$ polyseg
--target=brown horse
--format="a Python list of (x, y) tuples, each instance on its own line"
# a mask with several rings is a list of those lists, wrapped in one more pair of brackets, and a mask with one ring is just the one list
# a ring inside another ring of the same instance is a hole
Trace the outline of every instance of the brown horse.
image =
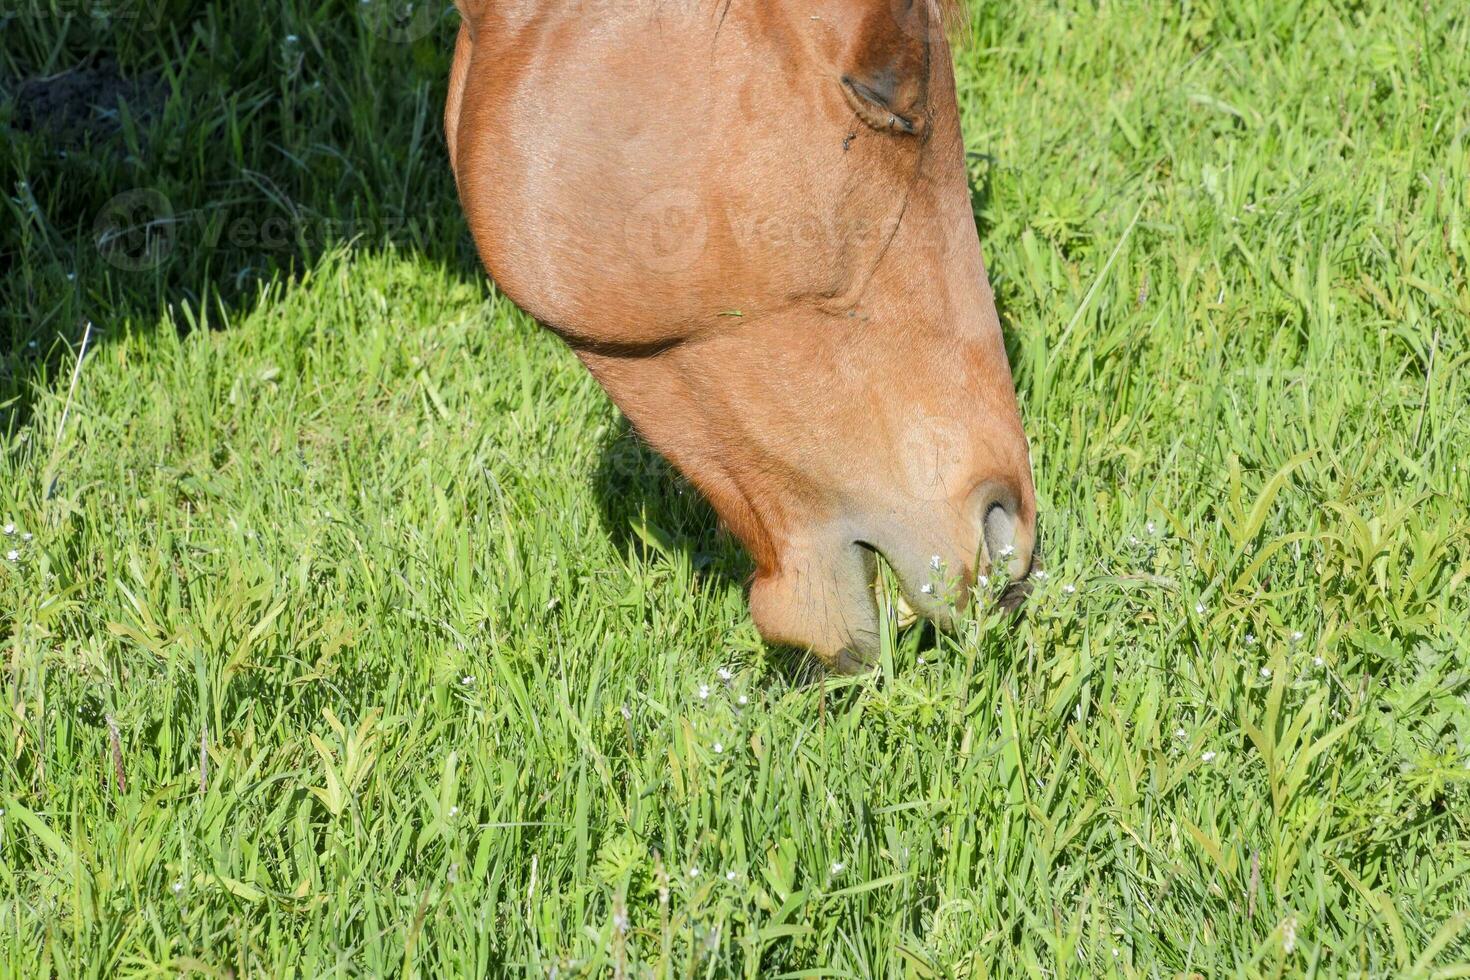
[(942, 3), (930, 0), (458, 0), (462, 17), (446, 110), (446, 136), (461, 199), (481, 257), (502, 292), (565, 340), (640, 433), (699, 489), (756, 560), (750, 613), (766, 639), (807, 648), (840, 670), (871, 664), (877, 645), (875, 553), (888, 560), (914, 609), (942, 623), (962, 604), (975, 577), (1003, 559), (1015, 579), (1029, 574), (1034, 540), (1035, 501), (1027, 445), (973, 219)]

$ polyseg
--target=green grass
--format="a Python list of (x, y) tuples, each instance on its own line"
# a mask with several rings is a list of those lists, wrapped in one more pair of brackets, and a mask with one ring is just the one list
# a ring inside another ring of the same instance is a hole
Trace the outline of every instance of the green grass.
[[(953, 637), (912, 630), (887, 639), (878, 673), (825, 682), (792, 656), (763, 648), (743, 609), (748, 563), (695, 496), (635, 442), (575, 359), (485, 284), (466, 242), (437, 130), (453, 17), (413, 44), (374, 35), (345, 3), (123, 7), (112, 20), (1, 12), (0, 90), (111, 53), (136, 96), (114, 121), (67, 135), (27, 121), (14, 98), (0, 106), (0, 521), (16, 524), (0, 573), (0, 974), (16, 976), (500, 974), (1214, 976), (1470, 975), (1470, 382), (1470, 107), (1470, 14), (1460, 2), (1281, 0), (977, 4), (957, 68), (981, 237), (1002, 311), (1035, 462), (1049, 575), (1019, 623), (982, 616)], [(115, 269), (92, 244), (94, 220), (115, 193), (155, 187), (179, 217), (171, 252), (156, 270)], [(95, 325), (72, 390), (84, 322)]]

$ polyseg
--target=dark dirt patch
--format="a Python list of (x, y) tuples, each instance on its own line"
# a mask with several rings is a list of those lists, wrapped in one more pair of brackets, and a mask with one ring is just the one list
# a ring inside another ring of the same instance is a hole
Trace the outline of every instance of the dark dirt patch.
[(26, 79), (14, 87), (11, 124), (16, 131), (29, 134), (43, 134), (59, 147), (75, 147), (113, 137), (121, 130), (120, 105), (125, 101), (129, 112), (143, 125), (161, 112), (166, 90), (158, 77), (124, 78), (113, 61), (104, 60), (92, 65), (83, 65), (47, 77)]

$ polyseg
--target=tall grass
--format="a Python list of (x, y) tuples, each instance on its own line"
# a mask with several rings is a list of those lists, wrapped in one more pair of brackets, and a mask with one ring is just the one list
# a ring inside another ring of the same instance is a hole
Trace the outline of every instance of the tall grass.
[[(122, 80), (133, 99), (71, 134), (38, 125), (15, 97), (0, 106), (7, 219), (0, 234), (0, 654), (0, 973), (16, 976), (506, 974), (1445, 976), (1470, 974), (1470, 520), (1469, 251), (1470, 17), (1459, 3), (1269, 1), (974, 4), (957, 68), (979, 228), (1005, 323), (1039, 486), (1047, 575), (1018, 622), (983, 614), (954, 635), (891, 633), (873, 676), (825, 681), (761, 644), (743, 609), (748, 564), (696, 497), (635, 442), (573, 358), (482, 282), (459, 218), (436, 123), (454, 20), (395, 36), (348, 3), (181, 4), (103, 22), (73, 6), (1, 13), (6, 92), (79, 68)], [(124, 268), (94, 240), (110, 199), (144, 189), (164, 196), (173, 215), (157, 267)]]

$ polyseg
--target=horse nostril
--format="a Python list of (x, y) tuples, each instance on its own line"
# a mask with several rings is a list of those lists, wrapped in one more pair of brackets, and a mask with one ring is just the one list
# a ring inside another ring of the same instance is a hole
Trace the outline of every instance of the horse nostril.
[(1000, 502), (992, 502), (986, 512), (983, 523), (983, 533), (986, 550), (992, 562), (1007, 560), (1014, 554), (1016, 521)]
[(1020, 503), (1014, 490), (1002, 481), (992, 480), (982, 484), (972, 491), (970, 502), (970, 513), (980, 528), (983, 549), (982, 564), (989, 568), (1006, 567), (1011, 577), (1019, 579), (1029, 573), (1031, 562), (1031, 537), (1028, 528), (1022, 526)]

